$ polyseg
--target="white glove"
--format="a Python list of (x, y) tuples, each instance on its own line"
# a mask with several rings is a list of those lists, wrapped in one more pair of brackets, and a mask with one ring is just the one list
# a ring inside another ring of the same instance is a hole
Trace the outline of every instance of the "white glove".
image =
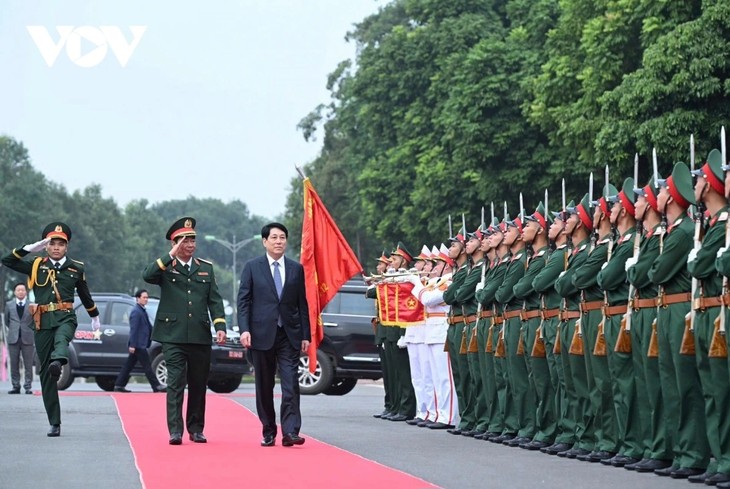
[(45, 238), (45, 239), (38, 241), (34, 243), (23, 246), (23, 250), (32, 253), (40, 252), (46, 248), (46, 245), (52, 240), (49, 238)]
[(406, 346), (406, 341), (404, 336), (402, 336), (397, 340), (397, 344), (398, 348), (403, 349), (405, 349), (407, 345)]
[(626, 260), (625, 265), (625, 271), (627, 271), (638, 262), (638, 257), (630, 257)]
[(605, 269), (608, 264), (608, 262), (604, 262), (601, 267), (601, 270)]
[(97, 316), (92, 318), (91, 317), (91, 321), (92, 329), (95, 330), (95, 331), (100, 329), (100, 321), (99, 316)]
[(563, 277), (567, 271), (562, 271), (559, 275), (558, 279), (559, 279)]
[(698, 249), (692, 249), (688, 255), (687, 260), (687, 264), (688, 264), (695, 261), (697, 257), (698, 251)]
[(485, 287), (485, 283), (484, 282), (480, 282), (476, 285), (475, 292), (479, 292), (481, 290)]
[(420, 278), (415, 274), (409, 274), (403, 277), (404, 281), (407, 282), (412, 283), (414, 286), (421, 283)]
[(718, 249), (716, 256), (717, 258), (721, 258), (721, 257), (727, 250), (727, 248), (726, 247), (722, 247)]

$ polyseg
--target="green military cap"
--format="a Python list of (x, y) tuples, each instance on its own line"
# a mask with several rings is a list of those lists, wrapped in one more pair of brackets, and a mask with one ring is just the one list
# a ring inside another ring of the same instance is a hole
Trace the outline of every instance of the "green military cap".
[(381, 262), (385, 264), (390, 264), (389, 255), (385, 250), (383, 250), (380, 257), (376, 259), (376, 261)]
[(579, 218), (586, 228), (592, 231), (593, 224), (593, 220), (591, 208), (592, 208), (591, 203), (590, 197), (588, 193), (586, 193), (578, 205), (572, 206), (574, 207), (568, 206), (568, 214), (577, 214)]
[(71, 240), (72, 233), (70, 227), (65, 223), (56, 221), (49, 224), (45, 227), (42, 233), (42, 239), (52, 239), (56, 238), (58, 239), (62, 239), (68, 242)]
[(396, 255), (400, 256), (405, 259), (406, 263), (409, 263), (413, 261), (413, 255), (408, 251), (403, 243), (399, 241), (395, 250), (392, 251), (391, 256)]
[(625, 179), (621, 189), (616, 196), (610, 197), (606, 200), (613, 203), (620, 202), (630, 215), (635, 216), (635, 195), (633, 191), (634, 187), (634, 179), (630, 177)]
[(609, 215), (610, 213), (609, 202), (608, 198), (617, 196), (618, 190), (612, 184), (608, 184), (603, 186), (603, 194), (598, 200), (593, 202), (594, 206), (598, 206), (605, 215)]
[(484, 232), (481, 227), (481, 224), (474, 232), (470, 233), (467, 234), (467, 239), (477, 239), (481, 241), (482, 240), (484, 236)]
[(457, 233), (456, 235), (449, 238), (449, 243), (457, 242), (463, 245), (465, 245), (467, 240), (466, 236), (466, 232), (464, 228), (462, 227)]
[(636, 195), (646, 198), (649, 204), (655, 211), (659, 212), (657, 198), (659, 189), (658, 182), (661, 178), (661, 175), (656, 175), (658, 176), (656, 185), (654, 180), (654, 176), (652, 176), (646, 186), (642, 188), (634, 188), (633, 191)]
[(692, 182), (692, 175), (686, 164), (682, 162), (677, 162), (674, 166), (671, 176), (665, 180), (658, 180), (659, 185), (667, 188), (671, 196), (676, 203), (685, 209), (696, 203)]
[(722, 154), (718, 149), (713, 149), (708, 155), (706, 164), (691, 174), (698, 176), (703, 176), (714, 190), (719, 194), (724, 195), (724, 177), (722, 168), (723, 164), (722, 159)]
[(166, 235), (166, 239), (173, 241), (180, 237), (192, 236), (196, 236), (196, 233), (194, 229), (196, 224), (196, 220), (191, 217), (183, 217), (176, 221), (168, 230)]
[(546, 215), (545, 209), (543, 203), (540, 201), (534, 213), (525, 217), (525, 220), (530, 221), (535, 221), (539, 223), (546, 230), (548, 226), (552, 221), (552, 217)]
[[(559, 219), (564, 220), (564, 219), (562, 215), (562, 211), (558, 212), (552, 211), (552, 214), (555, 219)], [(568, 211), (567, 210), (575, 207), (575, 204), (573, 200), (570, 200), (566, 206), (566, 212)]]

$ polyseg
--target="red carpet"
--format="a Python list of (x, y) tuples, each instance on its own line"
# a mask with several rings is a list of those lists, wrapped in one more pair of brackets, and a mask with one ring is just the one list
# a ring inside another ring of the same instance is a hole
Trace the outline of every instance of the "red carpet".
[(282, 447), (280, 434), (273, 448), (260, 447), (261, 427), (258, 418), (244, 407), (222, 396), (208, 394), (207, 401), (205, 434), (209, 441), (205, 444), (194, 444), (184, 435), (182, 446), (171, 446), (167, 444), (168, 436), (165, 415), (165, 395), (141, 394), (113, 394), (124, 430), (130, 442), (144, 489), (161, 489), (195, 487), (262, 487), (385, 488), (414, 489), (437, 487), (425, 481), (316, 440), (302, 433), (307, 440), (302, 447)]

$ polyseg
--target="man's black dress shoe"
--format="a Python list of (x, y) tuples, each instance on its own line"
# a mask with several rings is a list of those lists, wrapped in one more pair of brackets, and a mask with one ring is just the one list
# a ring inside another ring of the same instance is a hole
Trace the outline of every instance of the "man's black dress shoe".
[(456, 435), (461, 435), (462, 431), (461, 429), (455, 427), (453, 428), (446, 429), (449, 434)]
[(574, 447), (573, 449), (569, 450), (565, 456), (571, 459), (575, 459), (580, 456), (584, 456), (590, 454), (590, 451), (586, 449), (578, 448)]
[(469, 437), (473, 437), (479, 432), (477, 432), (474, 430), (463, 430), (461, 434), (462, 436)]
[(516, 437), (511, 440), (502, 443), (504, 444), (511, 447), (517, 447), (521, 445), (522, 444), (528, 443), (532, 441), (532, 439), (528, 437)]
[(282, 438), (282, 445), (286, 447), (297, 445), (304, 445), (305, 439), (301, 437), (294, 433), (289, 434), (285, 434)]
[(48, 369), (50, 377), (55, 381), (56, 381), (60, 378), (62, 369), (62, 365), (60, 361), (56, 360), (53, 360), (49, 365)]
[(603, 450), (595, 451), (591, 452), (588, 456), (588, 461), (592, 463), (599, 462), (600, 460), (609, 459), (616, 455), (614, 452), (610, 452)]
[[(678, 479), (695, 478), (699, 476), (705, 476), (700, 480), (696, 480), (696, 482), (703, 482), (707, 475), (704, 469), (694, 468), (676, 468), (678, 469), (671, 470), (668, 475), (672, 478)], [(663, 474), (659, 474), (667, 469), (663, 469), (655, 472), (658, 476)]]
[(20, 388), (14, 388), (9, 391), (8, 390), (8, 394), (20, 394)]
[(389, 418), (390, 421), (399, 422), (407, 421), (407, 420), (411, 419), (410, 417), (404, 414), (398, 414), (390, 417)]
[(430, 423), (426, 424), (426, 427), (430, 429), (442, 430), (445, 429), (454, 429), (454, 425), (450, 425), (445, 423), (439, 422), (432, 422), (434, 423)]
[[(700, 473), (688, 476), (687, 478), (689, 482), (694, 483), (704, 483), (707, 478), (715, 474), (711, 474), (705, 471), (700, 472)], [(670, 477), (672, 476), (670, 473)]]
[(161, 384), (153, 388), (153, 392), (166, 392), (167, 388), (167, 386), (163, 384)]
[(373, 415), (374, 418), (380, 418), (394, 414), (389, 411), (385, 410), (380, 413), (376, 414)]
[(551, 446), (548, 442), (538, 441), (532, 441), (532, 442), (521, 445), (520, 444), (520, 448), (523, 448), (532, 451), (541, 450), (550, 446)]
[(673, 465), (669, 465), (671, 466), (662, 469), (658, 469), (654, 471), (655, 474), (661, 477), (669, 477), (673, 471), (677, 470), (678, 468)]
[(416, 426), (421, 427), (426, 427), (434, 422), (431, 421), (425, 420), (424, 420), (417, 423)]
[(720, 472), (718, 472), (710, 476), (705, 479), (704, 482), (707, 485), (716, 485), (720, 483), (730, 482), (730, 475)]
[(651, 459), (645, 459), (637, 464), (634, 464), (634, 469), (628, 469), (628, 466), (623, 466), (629, 470), (634, 470), (641, 473), (652, 472), (658, 470), (667, 468), (672, 466), (672, 461), (667, 460)]
[(47, 432), (47, 436), (50, 437), (59, 437), (60, 435), (60, 425), (51, 425), (49, 431)]
[(422, 422), (424, 422), (424, 420), (420, 418), (417, 417), (406, 421), (406, 424), (411, 425), (417, 425)]
[(550, 455), (557, 455), (557, 453), (568, 450), (573, 446), (569, 444), (560, 442), (562, 443), (555, 443), (551, 446), (540, 449), (541, 452)]
[(34, 393), (33, 392), (31, 389), (26, 389), (25, 391), (25, 395), (26, 394), (30, 395)]
[(194, 442), (197, 443), (207, 443), (207, 439), (206, 438), (201, 431), (197, 433), (190, 433), (189, 435), (189, 439)]
[(178, 432), (174, 432), (170, 434), (169, 443), (171, 445), (181, 445), (182, 443), (182, 433)]
[(506, 433), (493, 438), (490, 438), (489, 441), (494, 443), (501, 444), (507, 441), (514, 439), (517, 435), (510, 433)]
[(273, 435), (267, 435), (262, 439), (261, 443), (261, 447), (271, 447), (275, 445), (275, 436)]
[[(640, 461), (637, 458), (622, 455), (617, 455), (610, 459), (610, 465), (617, 467), (624, 467), (625, 465), (634, 464)], [(601, 463), (605, 462), (602, 459)]]
[(114, 392), (129, 393), (133, 391), (126, 389), (126, 387), (119, 386), (115, 386), (113, 390)]

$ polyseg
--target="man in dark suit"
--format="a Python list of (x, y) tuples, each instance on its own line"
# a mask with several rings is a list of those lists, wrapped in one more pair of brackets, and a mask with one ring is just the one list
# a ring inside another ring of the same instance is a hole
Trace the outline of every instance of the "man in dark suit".
[(17, 283), (14, 288), (15, 298), (6, 303), (5, 312), (5, 324), (7, 328), (6, 338), (9, 352), (12, 387), (8, 394), (20, 394), (20, 360), (22, 356), (24, 370), (24, 382), (23, 386), (26, 394), (33, 394), (31, 389), (33, 377), (32, 371), (34, 352), (34, 326), (32, 317), (29, 310), (27, 299), (27, 286), (23, 283)]
[(152, 325), (145, 307), (149, 299), (149, 295), (146, 289), (140, 289), (135, 294), (136, 304), (129, 316), (130, 329), (129, 333), (128, 346), (129, 355), (115, 382), (114, 392), (132, 392), (126, 388), (132, 370), (138, 361), (143, 368), (153, 392), (165, 392), (167, 387), (160, 383), (152, 370), (149, 355), (147, 350), (151, 344)]
[(167, 424), (170, 435), (169, 445), (182, 445), (183, 420), (182, 408), (186, 383), (188, 387), (188, 397), (185, 424), (191, 441), (198, 443), (208, 442), (203, 433), (205, 421), (205, 398), (210, 367), (212, 341), (211, 336), (211, 319), (216, 332), (216, 340), (220, 345), (226, 341), (226, 325), (223, 302), (216, 284), (212, 263), (193, 256), (196, 248), (195, 218), (184, 217), (176, 221), (169, 229), (165, 237), (173, 243), (170, 251), (148, 266), (143, 273), (143, 278), (146, 282), (161, 286), (161, 295), (153, 331), (152, 339), (161, 343), (167, 369)]
[(276, 417), (273, 399), (276, 372), (278, 366), (282, 395), (280, 414), (284, 446), (301, 445), (306, 440), (299, 436), (301, 421), (299, 398), (298, 367), (300, 352), (306, 352), (311, 338), (308, 308), (306, 298), (303, 266), (284, 256), (289, 231), (281, 223), (270, 223), (262, 228), (261, 235), (266, 254), (248, 261), (243, 268), (238, 297), (238, 318), (242, 345), (251, 350), (255, 377), (257, 412), (263, 426), (262, 446), (274, 446), (277, 432)]

